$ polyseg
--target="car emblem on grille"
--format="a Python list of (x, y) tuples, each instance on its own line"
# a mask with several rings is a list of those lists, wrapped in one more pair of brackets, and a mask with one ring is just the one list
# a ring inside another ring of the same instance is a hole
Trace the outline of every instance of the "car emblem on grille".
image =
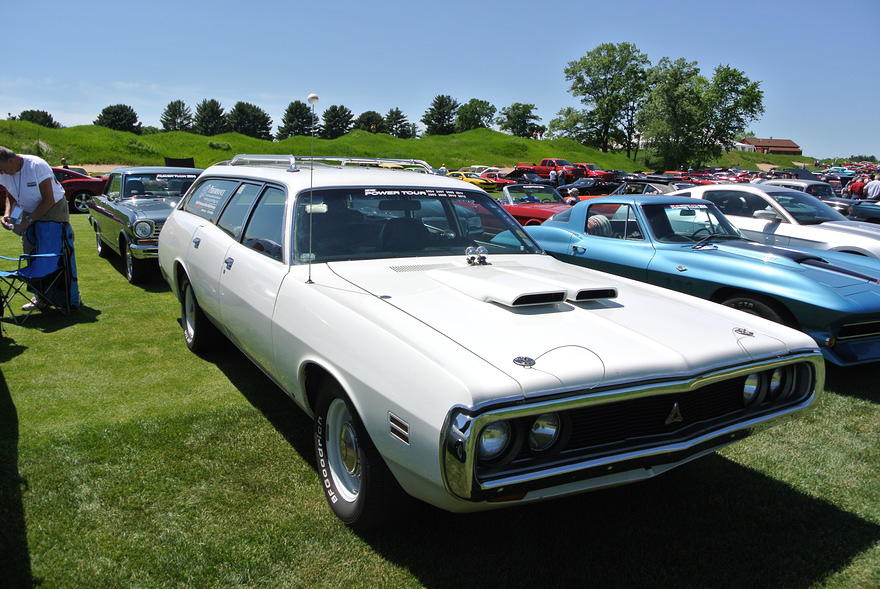
[(529, 357), (516, 357), (513, 361), (516, 365), (524, 367), (531, 367), (535, 365), (536, 361)]
[(683, 421), (683, 417), (678, 404), (676, 401), (673, 406), (670, 412), (665, 421), (666, 426), (670, 424)]
[(744, 328), (736, 328), (735, 327), (734, 332), (740, 335), (751, 337), (755, 336), (754, 332)]

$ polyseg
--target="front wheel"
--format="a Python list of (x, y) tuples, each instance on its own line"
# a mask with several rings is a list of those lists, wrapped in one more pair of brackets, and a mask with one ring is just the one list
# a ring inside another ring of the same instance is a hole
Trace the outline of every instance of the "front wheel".
[(323, 384), (318, 397), (314, 430), (314, 440), (317, 466), (326, 500), (334, 514), (352, 528), (363, 530), (375, 527), (389, 519), (392, 506), (401, 506), (401, 501), (405, 496), (374, 446), (360, 420), (344, 393), (335, 382)]
[(144, 282), (147, 278), (149, 274), (149, 269), (146, 265), (146, 261), (135, 258), (132, 254), (127, 240), (123, 240), (121, 247), (124, 263), (126, 280), (132, 284), (139, 284)]
[(762, 297), (754, 295), (748, 296), (737, 296), (726, 299), (722, 303), (723, 305), (749, 313), (781, 324), (788, 324), (783, 313), (774, 302)]

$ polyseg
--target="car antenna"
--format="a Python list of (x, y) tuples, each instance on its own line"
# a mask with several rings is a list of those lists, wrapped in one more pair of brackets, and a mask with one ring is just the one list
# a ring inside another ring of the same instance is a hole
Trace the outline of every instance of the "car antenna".
[[(313, 284), (311, 276), (311, 268), (314, 255), (312, 246), (313, 232), (313, 180), (314, 160), (312, 159), (309, 166), (310, 171), (309, 212), (309, 243), (308, 266), (308, 273), (307, 284)], [(310, 157), (314, 158), (315, 115), (315, 106), (319, 100), (318, 94), (311, 93), (306, 97), (311, 107), (311, 114), (310, 153)]]

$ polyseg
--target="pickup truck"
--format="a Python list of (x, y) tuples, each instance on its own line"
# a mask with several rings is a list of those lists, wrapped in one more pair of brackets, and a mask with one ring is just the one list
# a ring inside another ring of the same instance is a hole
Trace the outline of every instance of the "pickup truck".
[(539, 165), (529, 162), (518, 162), (514, 169), (533, 173), (543, 178), (549, 178), (551, 170), (555, 170), (557, 173), (563, 175), (559, 183), (564, 184), (586, 176), (585, 170), (564, 159), (543, 159)]
[(599, 180), (610, 181), (614, 178), (614, 172), (604, 170), (595, 164), (591, 163), (574, 163), (573, 165), (583, 168), (587, 177), (601, 179)]

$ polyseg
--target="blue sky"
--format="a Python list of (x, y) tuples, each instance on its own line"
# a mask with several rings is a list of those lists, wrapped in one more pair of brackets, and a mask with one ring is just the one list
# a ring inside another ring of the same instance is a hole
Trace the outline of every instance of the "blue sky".
[(663, 56), (696, 60), (707, 77), (718, 64), (731, 64), (763, 84), (766, 113), (750, 127), (759, 137), (793, 138), (807, 155), (821, 157), (867, 153), (880, 156), (880, 76), (876, 71), (880, 62), (880, 0), (801, 1), (777, 0), (727, 2), (699, 1), (558, 2), (419, 2), (342, 0), (310, 3), (269, 0), (254, 2), (159, 0), (132, 4), (100, 0), (15, 3), (15, 20), (4, 15), (4, 45), (7, 49), (0, 72), (0, 114), (31, 108), (47, 110), (63, 125), (90, 124), (104, 106), (120, 103), (132, 105), (144, 125), (156, 125), (167, 102), (181, 98), (192, 108), (203, 98), (216, 98), (227, 110), (239, 99), (256, 104), (268, 112), (277, 126), (288, 103), (315, 91), (321, 98), (318, 109), (341, 103), (356, 113), (400, 107), (412, 122), (419, 120), (435, 94), (450, 94), (462, 103), (476, 96), (500, 108), (516, 102), (534, 103), (545, 125), (561, 107), (580, 105), (569, 93), (562, 71), (566, 64), (603, 42), (632, 42), (655, 62)]

